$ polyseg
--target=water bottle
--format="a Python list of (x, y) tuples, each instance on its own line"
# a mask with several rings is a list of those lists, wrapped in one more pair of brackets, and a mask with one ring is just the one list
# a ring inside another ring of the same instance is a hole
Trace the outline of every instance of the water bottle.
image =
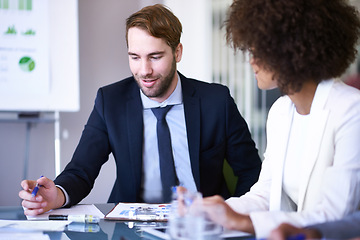
[(178, 193), (177, 192), (176, 187), (172, 187), (172, 198), (170, 210), (169, 214), (168, 223), (167, 233), (170, 235), (171, 239), (181, 239), (185, 237), (185, 234), (184, 217), (181, 213), (179, 207)]
[(199, 240), (203, 239), (204, 223), (204, 215), (202, 209), (202, 197), (201, 193), (195, 192), (180, 192), (176, 191), (176, 188), (173, 188), (172, 196), (172, 200), (170, 212), (168, 222), (168, 233), (172, 239), (194, 239)]

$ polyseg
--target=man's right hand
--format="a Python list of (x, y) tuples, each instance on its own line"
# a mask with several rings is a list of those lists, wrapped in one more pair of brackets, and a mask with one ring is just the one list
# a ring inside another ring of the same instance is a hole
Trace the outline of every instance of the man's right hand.
[[(45, 177), (40, 177), (37, 181), (33, 180), (24, 180), (20, 183), (23, 189), (19, 192), (19, 196), (22, 200), (23, 198), (22, 205), (24, 208), (24, 215), (34, 216), (48, 211), (54, 209), (62, 207), (65, 202), (65, 197), (62, 191), (57, 187), (55, 185), (53, 181)], [(37, 182), (40, 186), (36, 196), (34, 198), (31, 194), (36, 185)]]

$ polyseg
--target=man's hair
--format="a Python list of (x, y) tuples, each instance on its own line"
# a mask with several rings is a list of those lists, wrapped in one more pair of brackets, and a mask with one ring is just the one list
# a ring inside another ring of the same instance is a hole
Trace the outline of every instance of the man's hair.
[(174, 52), (180, 41), (182, 30), (182, 26), (179, 20), (168, 8), (161, 4), (155, 4), (157, 5), (149, 6), (145, 7), (130, 16), (126, 21), (126, 40), (128, 45), (128, 30), (133, 27), (137, 27), (146, 31), (152, 36), (158, 38), (164, 39), (165, 41), (172, 49)]
[(305, 80), (312, 80), (318, 83), (324, 80), (341, 76), (350, 64), (355, 60), (357, 52), (356, 47), (359, 39), (360, 23), (358, 12), (355, 7), (349, 5), (347, 0), (234, 0), (229, 10), (228, 17), (225, 23), (227, 41), (235, 48), (244, 52), (249, 51), (257, 64), (266, 69), (273, 72), (279, 88), (285, 94), (300, 91)]

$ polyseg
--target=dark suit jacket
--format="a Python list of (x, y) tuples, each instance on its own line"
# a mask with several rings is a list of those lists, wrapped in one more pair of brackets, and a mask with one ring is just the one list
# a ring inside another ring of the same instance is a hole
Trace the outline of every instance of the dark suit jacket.
[[(55, 179), (55, 183), (64, 187), (70, 197), (70, 205), (76, 204), (89, 194), (102, 165), (107, 161), (110, 153), (114, 156), (117, 168), (117, 177), (108, 202), (142, 202), (141, 196), (142, 176), (143, 116), (143, 109), (138, 85), (132, 76), (123, 80), (101, 88), (98, 91), (94, 108), (88, 120), (72, 159), (61, 174)], [(239, 177), (235, 195), (243, 195), (257, 181), (260, 170), (261, 161), (245, 121), (240, 114), (234, 101), (230, 95), (228, 88), (219, 84), (211, 84), (187, 78), (180, 74), (183, 94), (183, 100), (192, 173), (198, 190), (205, 196), (219, 194), (226, 198), (230, 196), (223, 175), (223, 163), (226, 158), (235, 174)]]

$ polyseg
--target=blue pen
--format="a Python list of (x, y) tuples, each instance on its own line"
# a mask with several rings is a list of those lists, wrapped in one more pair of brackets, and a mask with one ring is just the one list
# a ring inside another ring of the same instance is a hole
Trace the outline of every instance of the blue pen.
[(290, 236), (285, 239), (289, 240), (305, 240), (306, 239), (306, 235), (302, 233), (292, 236)]
[[(286, 240), (304, 240), (306, 239), (306, 235), (302, 233), (299, 234), (287, 237), (286, 236)], [(264, 238), (247, 238), (247, 240), (268, 240), (270, 239)]]
[[(37, 183), (31, 194), (33, 198), (34, 197), (36, 196), (39, 189), (40, 185)], [(41, 179), (43, 176), (40, 176)]]

